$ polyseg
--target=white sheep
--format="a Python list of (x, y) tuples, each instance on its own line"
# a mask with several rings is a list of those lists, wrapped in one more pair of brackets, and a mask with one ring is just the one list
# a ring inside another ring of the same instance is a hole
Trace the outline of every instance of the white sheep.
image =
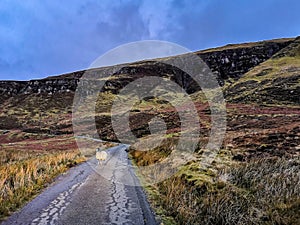
[(108, 155), (107, 152), (103, 151), (100, 151), (100, 149), (97, 149), (96, 152), (96, 159), (98, 160), (98, 164), (100, 164), (100, 161), (105, 161), (106, 160)]

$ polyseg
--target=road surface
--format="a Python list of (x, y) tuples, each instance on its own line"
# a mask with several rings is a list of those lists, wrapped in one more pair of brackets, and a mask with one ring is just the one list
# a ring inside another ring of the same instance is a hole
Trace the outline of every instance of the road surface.
[[(65, 174), (61, 176), (50, 186), (42, 193), (29, 203), (22, 209), (14, 214), (1, 224), (3, 225), (23, 224), (26, 225), (42, 225), (46, 224), (69, 225), (83, 224), (96, 225), (122, 224), (151, 225), (157, 223), (148, 203), (145, 195), (132, 169), (124, 166), (130, 163), (128, 159), (125, 145), (120, 145), (107, 150), (109, 157), (105, 162), (99, 165), (96, 159), (93, 159), (76, 167), (72, 168)], [(137, 185), (136, 186), (126, 185), (128, 183)]]

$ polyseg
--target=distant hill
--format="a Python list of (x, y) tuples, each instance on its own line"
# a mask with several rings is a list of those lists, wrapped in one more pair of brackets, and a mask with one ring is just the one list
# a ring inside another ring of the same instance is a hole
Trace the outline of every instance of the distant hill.
[[(221, 84), (224, 84), (224, 80), (231, 79), (229, 78), (237, 79), (254, 67), (270, 58), (279, 51), (293, 42), (294, 38), (287, 38), (285, 39), (278, 39), (254, 43), (237, 44), (233, 44), (222, 47), (195, 52), (198, 55), (204, 60), (211, 69), (211, 70), (217, 74)], [(76, 72), (49, 77), (44, 79), (27, 81), (0, 81), (0, 94), (7, 97), (23, 94), (44, 93), (50, 94), (74, 91), (78, 81), (85, 71), (78, 71)], [(140, 69), (140, 75), (144, 72), (151, 72), (151, 65), (145, 62), (136, 63), (124, 64), (124, 67), (121, 72), (132, 76), (131, 71), (134, 68)], [(152, 70), (155, 70), (157, 65), (154, 63)], [(101, 68), (99, 68), (99, 72), (101, 72)]]
[[(240, 103), (289, 104), (299, 104), (299, 75), (297, 75), (298, 67), (298, 47), (299, 38), (285, 38), (273, 40), (240, 44), (232, 44), (222, 47), (200, 51), (196, 52), (217, 76), (219, 84), (223, 87), (227, 101), (234, 103)], [(0, 81), (0, 129), (19, 129), (34, 132), (41, 132), (57, 134), (66, 133), (72, 133), (72, 123), (71, 118), (73, 98), (79, 80), (85, 71), (79, 71), (61, 75), (48, 77), (44, 79), (27, 81)], [(96, 104), (101, 112), (97, 120), (100, 124), (103, 138), (115, 138), (111, 131), (110, 117), (104, 112), (109, 112), (116, 93), (127, 84), (136, 79), (143, 76), (161, 76), (172, 80), (180, 85), (200, 103), (204, 101), (198, 95), (200, 88), (192, 82), (190, 77), (179, 69), (163, 64), (162, 60), (158, 59), (157, 61), (143, 61), (123, 65), (121, 70), (112, 75), (102, 91), (102, 100)], [(153, 112), (146, 111), (148, 116), (142, 116), (142, 112), (133, 114), (133, 121), (140, 121), (134, 125), (137, 134), (143, 135), (144, 125), (152, 117)], [(170, 120), (170, 129), (175, 129), (176, 122), (172, 125)], [(95, 69), (95, 73), (101, 73), (102, 68)], [(167, 118), (175, 119), (170, 114)], [(159, 103), (157, 108), (164, 104)], [(151, 100), (147, 103), (154, 104)]]
[(300, 105), (300, 38), (297, 39), (274, 55), (268, 60), (255, 67), (245, 74), (238, 80), (225, 88), (226, 98), (231, 102), (242, 103), (240, 102), (248, 103), (252, 103), (280, 105)]

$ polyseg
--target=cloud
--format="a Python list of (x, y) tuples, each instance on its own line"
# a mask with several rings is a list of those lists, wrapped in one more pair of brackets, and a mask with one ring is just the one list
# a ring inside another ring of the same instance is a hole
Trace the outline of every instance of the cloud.
[(176, 20), (179, 28), (181, 26), (180, 32), (173, 36), (177, 43), (185, 45), (191, 49), (195, 49), (219, 46), (230, 43), (235, 43), (268, 39), (299, 35), (300, 29), (298, 25), (300, 21), (300, 14), (296, 12), (299, 8), (300, 4), (297, 0), (286, 1), (282, 0), (246, 1), (236, 1), (230, 0), (225, 2), (220, 0), (215, 0), (211, 1), (206, 1), (206, 4), (200, 5), (195, 2), (194, 3), (186, 2), (181, 4), (181, 14)]
[(99, 1), (85, 0), (74, 0), (70, 2), (47, 0), (42, 1), (36, 0), (27, 1), (9, 0), (1, 0), (0, 7), (0, 79), (19, 79), (41, 78), (47, 76), (86, 68), (98, 57), (107, 51), (120, 45), (135, 41), (152, 39), (163, 40), (177, 43), (192, 50), (196, 50), (225, 44), (274, 38), (278, 37), (299, 35), (300, 15), (298, 11), (300, 3), (295, 0), (269, 0), (237, 1), (229, 0), (225, 3), (220, 0), (167, 0), (157, 1), (121, 0), (115, 1), (103, 0)]
[[(138, 12), (140, 6), (138, 1), (113, 1), (103, 1), (99, 2), (81, 1), (76, 0), (71, 3), (63, 3), (56, 1), (45, 1), (42, 3), (39, 1), (26, 1), (17, 6), (19, 13), (15, 13), (14, 8), (17, 4), (13, 2), (4, 4), (2, 9), (7, 12), (7, 17), (10, 21), (1, 21), (2, 28), (0, 32), (5, 35), (0, 38), (1, 43), (9, 43), (1, 48), (1, 56), (3, 61), (10, 65), (0, 71), (0, 78), (5, 79), (8, 73), (18, 73), (17, 70), (10, 69), (21, 60), (26, 68), (35, 68), (27, 72), (32, 74), (27, 78), (40, 77), (81, 69), (88, 67), (90, 63), (100, 55), (112, 48), (131, 41), (137, 41), (148, 37), (148, 30)], [(20, 78), (23, 72), (20, 67)]]
[(156, 39), (167, 36), (168, 34), (167, 27), (168, 29), (169, 22), (170, 24), (169, 17), (170, 17), (172, 12), (171, 6), (172, 0), (158, 1), (145, 0), (140, 7), (139, 10), (140, 15), (143, 21), (147, 26), (148, 27), (149, 39)]

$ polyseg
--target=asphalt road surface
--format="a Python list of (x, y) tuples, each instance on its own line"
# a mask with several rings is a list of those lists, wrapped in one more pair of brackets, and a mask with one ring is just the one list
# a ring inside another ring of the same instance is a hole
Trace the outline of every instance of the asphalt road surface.
[(66, 225), (87, 224), (92, 225), (113, 224), (117, 225), (126, 224), (147, 225), (158, 224), (145, 196), (143, 190), (139, 185), (139, 181), (135, 175), (133, 170), (127, 166), (130, 162), (128, 158), (125, 145), (120, 145), (107, 150), (109, 156), (107, 160), (99, 164), (95, 158), (76, 167), (72, 168), (65, 174), (61, 176), (51, 185), (37, 197), (1, 224), (4, 225), (22, 224), (27, 225), (44, 225), (49, 224)]

